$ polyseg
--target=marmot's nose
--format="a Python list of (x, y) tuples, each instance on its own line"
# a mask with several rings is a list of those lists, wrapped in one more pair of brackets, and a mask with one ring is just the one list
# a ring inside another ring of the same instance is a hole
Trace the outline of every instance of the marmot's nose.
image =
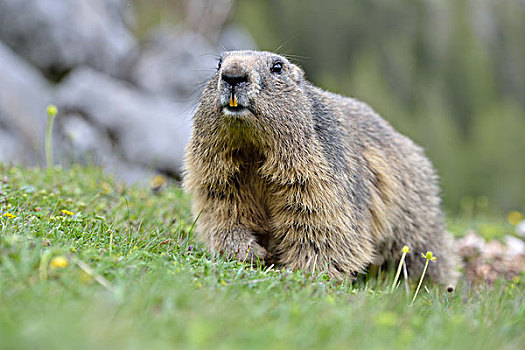
[(229, 86), (234, 87), (240, 85), (247, 82), (248, 80), (248, 75), (246, 71), (237, 66), (233, 66), (231, 67), (226, 68), (228, 69), (224, 69), (221, 76), (223, 81), (225, 81)]

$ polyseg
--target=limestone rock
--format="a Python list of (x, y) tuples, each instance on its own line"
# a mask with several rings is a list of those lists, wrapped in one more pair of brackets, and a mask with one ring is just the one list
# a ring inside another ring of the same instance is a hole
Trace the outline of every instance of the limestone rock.
[(61, 0), (1, 0), (0, 5), (0, 39), (22, 56), (44, 71), (49, 76), (56, 77), (61, 75), (76, 66), (84, 64), (89, 65), (99, 70), (115, 75), (119, 74), (123, 68), (136, 51), (136, 42), (126, 25), (127, 3), (122, 0), (95, 0), (83, 1)]
[(43, 159), (43, 149), (46, 120), (46, 107), (51, 101), (52, 90), (50, 86), (37, 69), (30, 65), (0, 41), (0, 155), (0, 161), (6, 161), (12, 163), (21, 162), (28, 164), (40, 163)]
[(131, 72), (131, 80), (144, 89), (154, 93), (172, 97), (184, 101), (197, 100), (200, 88), (214, 72), (219, 54), (217, 50), (213, 47), (198, 33), (179, 30), (175, 31), (171, 28), (157, 28), (148, 36), (136, 61)]
[(184, 148), (189, 137), (191, 126), (191, 104), (185, 104), (160, 96), (146, 93), (123, 81), (104, 75), (84, 66), (76, 70), (63, 82), (57, 92), (57, 104), (62, 112), (57, 128), (62, 137), (64, 150), (71, 150), (69, 157), (76, 159), (80, 156), (88, 156), (106, 166), (113, 165), (115, 160), (107, 154), (115, 154), (119, 162), (134, 166), (141, 166), (179, 176), (183, 160)]

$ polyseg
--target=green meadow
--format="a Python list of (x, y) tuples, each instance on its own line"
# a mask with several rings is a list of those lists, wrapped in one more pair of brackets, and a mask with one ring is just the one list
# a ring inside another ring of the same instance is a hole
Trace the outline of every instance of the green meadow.
[[(357, 282), (335, 282), (321, 275), (313, 276), (304, 272), (281, 271), (275, 266), (255, 266), (210, 255), (194, 238), (190, 198), (173, 184), (157, 195), (148, 188), (127, 186), (105, 175), (97, 168), (76, 166), (66, 170), (61, 168), (50, 171), (0, 165), (0, 349), (7, 349), (261, 349), (386, 349), (525, 349), (525, 286), (523, 278), (497, 282), (493, 287), (474, 287), (462, 280), (455, 293), (449, 294), (437, 286), (422, 287), (411, 306), (416, 285), (410, 285), (408, 295), (403, 282), (394, 292), (390, 290), (395, 271), (381, 271), (377, 277), (360, 276)], [(456, 235), (470, 224), (464, 220), (449, 225)]]

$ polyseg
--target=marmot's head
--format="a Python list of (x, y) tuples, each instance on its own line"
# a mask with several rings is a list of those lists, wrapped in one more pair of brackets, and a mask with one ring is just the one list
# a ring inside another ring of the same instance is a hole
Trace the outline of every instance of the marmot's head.
[(213, 145), (223, 148), (239, 148), (248, 143), (274, 149), (278, 143), (298, 137), (312, 127), (311, 108), (312, 104), (306, 91), (308, 85), (304, 79), (302, 69), (284, 57), (270, 52), (250, 51), (234, 51), (224, 53), (218, 63), (217, 70), (204, 89), (199, 106), (194, 117), (194, 131), (204, 138), (209, 148)]
[(242, 119), (264, 114), (271, 111), (275, 106), (279, 109), (286, 109), (286, 105), (291, 103), (292, 99), (297, 99), (297, 95), (301, 90), (301, 85), (303, 81), (303, 70), (284, 57), (270, 52), (250, 51), (226, 51), (219, 60), (216, 72), (204, 90), (201, 104), (205, 104), (206, 111), (212, 109), (226, 117), (230, 117)]
[(297, 89), (303, 78), (303, 71), (283, 57), (269, 52), (245, 51), (224, 52), (218, 63), (217, 72), (209, 84), (216, 85), (218, 98), (217, 102), (224, 113), (233, 116), (239, 116), (249, 112), (258, 114), (261, 107), (269, 100), (273, 103), (278, 103), (286, 98), (286, 94), (292, 90)]

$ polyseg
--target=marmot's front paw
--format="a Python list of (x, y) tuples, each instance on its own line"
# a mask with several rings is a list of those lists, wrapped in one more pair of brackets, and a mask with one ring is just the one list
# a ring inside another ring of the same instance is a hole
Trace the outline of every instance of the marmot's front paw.
[(220, 253), (243, 262), (257, 263), (259, 261), (262, 263), (264, 263), (265, 258), (269, 257), (269, 254), (266, 249), (254, 241), (245, 243), (244, 242), (230, 248)]

